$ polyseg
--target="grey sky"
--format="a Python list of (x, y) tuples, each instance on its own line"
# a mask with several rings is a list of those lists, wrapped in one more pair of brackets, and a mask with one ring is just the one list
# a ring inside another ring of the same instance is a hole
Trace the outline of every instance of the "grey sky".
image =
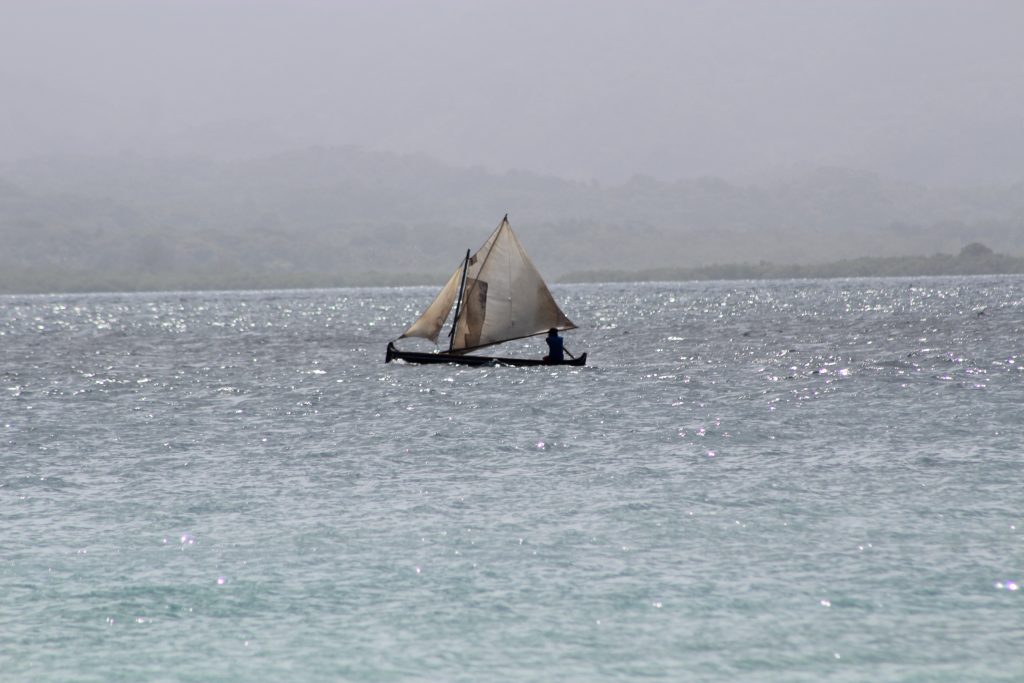
[(616, 182), (639, 172), (670, 180), (709, 174), (736, 178), (794, 164), (836, 164), (934, 184), (1024, 181), (1024, 1), (887, 0), (736, 2), (567, 1), (509, 2), (156, 0), (55, 2), (6, 0), (0, 6), (0, 158), (71, 153), (209, 154), (222, 157), (245, 156), (316, 144), (352, 144), (404, 153), (424, 153), (459, 165), (479, 165), (498, 171), (515, 168), (575, 178)]

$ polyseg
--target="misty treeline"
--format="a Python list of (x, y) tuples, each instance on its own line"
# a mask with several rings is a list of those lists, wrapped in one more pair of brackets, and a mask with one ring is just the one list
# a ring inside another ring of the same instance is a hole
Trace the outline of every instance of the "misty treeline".
[(420, 156), (401, 156), (348, 147), (310, 149), (244, 161), (221, 162), (199, 159), (153, 159), (133, 155), (49, 158), (0, 164), (0, 292), (117, 291), (168, 289), (256, 288), (439, 283), (455, 268), (466, 249), (479, 246), (505, 213), (543, 274), (551, 281), (585, 271), (615, 275), (639, 271), (727, 278), (730, 266), (745, 277), (855, 275), (871, 259), (883, 259), (893, 275), (916, 258), (942, 253), (954, 260), (967, 244), (979, 242), (1000, 253), (983, 255), (988, 264), (1010, 269), (1024, 251), (1024, 185), (938, 188), (886, 180), (871, 173), (831, 168), (792, 171), (744, 185), (712, 178), (669, 183), (642, 176), (616, 186), (571, 181), (522, 172), (492, 173), (481, 167), (457, 168)]
[(976, 242), (964, 246), (958, 254), (933, 254), (929, 256), (865, 257), (818, 264), (779, 264), (766, 262), (718, 264), (689, 268), (662, 268), (635, 270), (599, 270), (571, 272), (560, 278), (565, 282), (625, 282), (648, 281), (725, 280), (791, 279), (864, 277), (933, 276), (999, 274), (1024, 274), (1024, 258), (995, 253), (986, 245)]

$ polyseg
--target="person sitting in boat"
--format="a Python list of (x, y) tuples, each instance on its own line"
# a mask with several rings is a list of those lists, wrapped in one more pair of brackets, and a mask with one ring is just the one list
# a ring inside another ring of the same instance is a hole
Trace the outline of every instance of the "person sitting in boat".
[(544, 357), (543, 361), (548, 364), (556, 364), (564, 362), (564, 353), (568, 353), (571, 357), (576, 358), (564, 348), (564, 340), (558, 333), (557, 328), (550, 328), (547, 336), (545, 340), (549, 348), (549, 354)]

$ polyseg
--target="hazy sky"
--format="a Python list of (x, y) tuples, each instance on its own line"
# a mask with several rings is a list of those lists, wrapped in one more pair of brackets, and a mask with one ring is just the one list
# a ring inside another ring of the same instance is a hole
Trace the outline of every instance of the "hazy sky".
[(925, 182), (1005, 182), (1024, 179), (1024, 0), (933, 0), (621, 1), (486, 1), (144, 0), (0, 0), (0, 159), (58, 153), (120, 153), (246, 156), (316, 144), (352, 144), (404, 153), (424, 153), (459, 165), (479, 165), (497, 171), (515, 168), (575, 178), (616, 182), (640, 172), (668, 180), (704, 175), (738, 177), (796, 164), (837, 164)]

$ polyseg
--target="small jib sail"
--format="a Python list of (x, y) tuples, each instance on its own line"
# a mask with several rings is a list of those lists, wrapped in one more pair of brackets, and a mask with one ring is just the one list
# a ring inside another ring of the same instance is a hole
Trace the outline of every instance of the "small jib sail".
[(456, 310), (447, 353), (458, 354), (508, 341), (546, 333), (552, 328), (566, 330), (576, 328), (555, 302), (548, 288), (512, 230), (506, 216), (480, 249), (466, 257), (428, 308), (399, 338), (420, 337), (436, 342), (453, 306)]

